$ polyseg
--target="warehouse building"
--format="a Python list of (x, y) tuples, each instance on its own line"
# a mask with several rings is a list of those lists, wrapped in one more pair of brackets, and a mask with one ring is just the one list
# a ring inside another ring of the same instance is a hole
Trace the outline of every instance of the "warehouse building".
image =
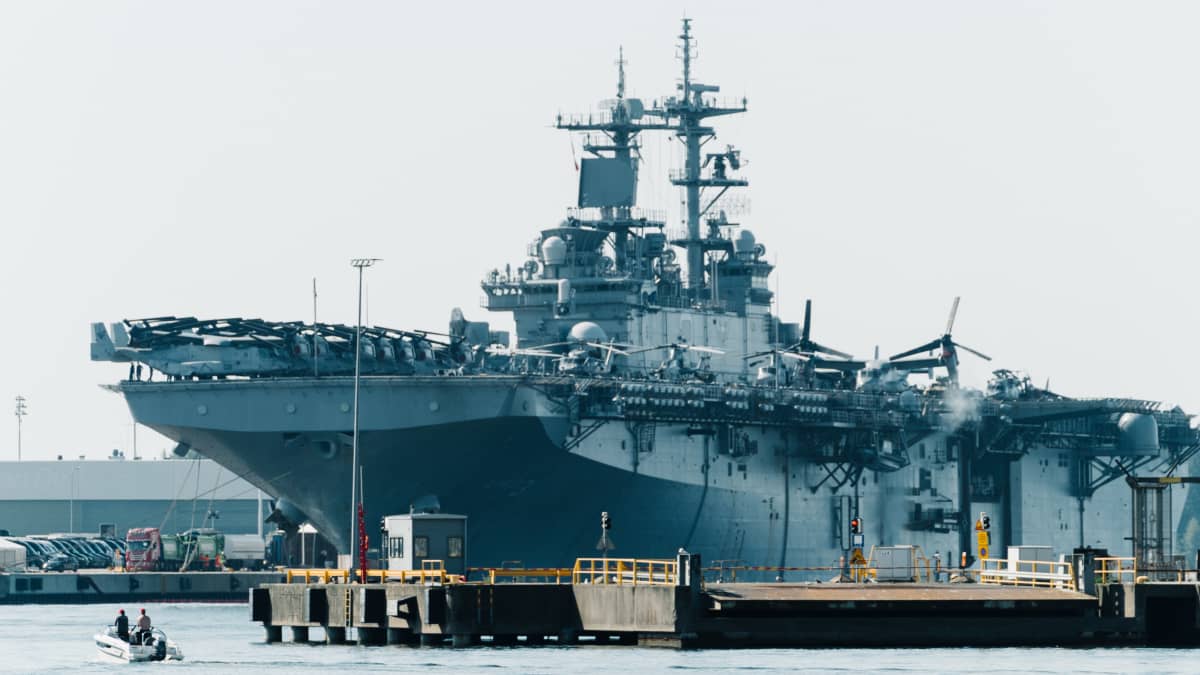
[(179, 532), (193, 527), (212, 526), (226, 533), (258, 533), (263, 518), (271, 512), (271, 498), (231, 472), (206, 459), (127, 460), (118, 455), (104, 460), (79, 460), (0, 462), (0, 528), (15, 536), (64, 532), (95, 534), (108, 527), (119, 537), (133, 527), (158, 527), (167, 532)]

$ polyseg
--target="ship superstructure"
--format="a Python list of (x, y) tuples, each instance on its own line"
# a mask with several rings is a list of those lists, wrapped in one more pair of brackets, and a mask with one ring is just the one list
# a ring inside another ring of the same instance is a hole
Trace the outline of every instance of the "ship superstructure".
[[(1117, 552), (1128, 547), (1129, 493), (1117, 479), (1129, 472), (1171, 473), (1200, 450), (1200, 440), (1186, 413), (1141, 400), (1068, 398), (1036, 387), (1022, 375), (999, 369), (983, 393), (959, 386), (958, 350), (989, 358), (952, 338), (957, 298), (943, 336), (890, 358), (859, 360), (814, 340), (810, 303), (801, 323), (786, 323), (772, 313), (771, 266), (755, 236), (730, 220), (731, 193), (748, 185), (740, 150), (715, 146), (713, 118), (746, 112), (746, 101), (721, 102), (718, 89), (695, 78), (690, 21), (684, 20), (680, 41), (682, 75), (675, 95), (650, 103), (626, 96), (622, 58), (616, 96), (597, 114), (558, 117), (557, 127), (584, 137), (577, 201), (563, 222), (541, 231), (523, 263), (488, 272), (482, 283), (486, 309), (513, 314), (513, 338), (454, 311), (447, 334), (370, 328), (359, 345), (352, 327), (237, 319), (210, 321), (169, 317), (93, 326), (93, 359), (146, 364), (168, 376), (164, 382), (125, 381), (111, 387), (125, 396), (137, 420), (217, 461), (280, 499), (279, 521), (308, 520), (344, 547), (350, 505), (351, 363), (357, 348), (364, 362), (359, 429), (368, 511), (379, 516), (437, 504), (470, 517), (472, 564), (494, 564), (517, 557), (532, 565), (559, 565), (595, 549), (595, 516), (606, 510), (621, 525), (613, 535), (619, 549), (640, 556), (671, 555), (679, 546), (715, 558), (782, 566), (831, 565), (850, 547), (844, 524), (857, 516), (871, 544), (915, 544), (953, 559), (972, 548), (972, 524), (978, 511), (991, 513), (995, 544), (1101, 545)], [(673, 233), (665, 216), (637, 207), (641, 138), (650, 133), (672, 134), (684, 148), (684, 168), (669, 177), (684, 195), (683, 228)], [(925, 385), (910, 383), (913, 372), (933, 375)]]

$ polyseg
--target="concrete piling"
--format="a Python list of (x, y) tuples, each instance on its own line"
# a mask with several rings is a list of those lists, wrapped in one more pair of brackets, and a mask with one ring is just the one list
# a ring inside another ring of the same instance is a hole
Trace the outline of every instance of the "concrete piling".
[(335, 645), (341, 645), (346, 643), (347, 635), (347, 631), (345, 627), (331, 626), (326, 625), (324, 628), (326, 644)]

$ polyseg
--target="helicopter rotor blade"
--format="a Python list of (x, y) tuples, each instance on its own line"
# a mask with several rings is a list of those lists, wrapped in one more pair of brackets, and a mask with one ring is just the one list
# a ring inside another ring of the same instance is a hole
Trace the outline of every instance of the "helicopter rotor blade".
[(936, 339), (917, 347), (913, 348), (890, 357), (889, 360), (892, 361), (921, 353), (930, 351), (935, 349), (941, 345), (941, 339)]
[(852, 355), (822, 345), (812, 341), (808, 341), (807, 346), (807, 351), (818, 352), (840, 357), (846, 359), (851, 359)]
[(688, 345), (678, 345), (686, 350), (690, 350), (718, 354), (726, 354), (723, 350), (704, 346)]
[(992, 361), (992, 358), (978, 351), (966, 346), (956, 342), (951, 342), (956, 348), (960, 348), (976, 356), (988, 361)]
[(805, 309), (802, 332), (801, 339), (801, 343), (804, 344), (809, 343), (811, 323), (811, 309), (812, 303), (811, 299), (806, 299), (805, 304)]
[(905, 371), (912, 371), (925, 370), (943, 365), (940, 358), (925, 358), (923, 359), (916, 359), (908, 361), (889, 361), (886, 367), (896, 370)]
[(778, 350), (765, 350), (748, 354), (742, 357), (744, 360), (748, 360), (755, 359), (771, 354), (778, 353)]
[(608, 351), (614, 353), (628, 356), (629, 352), (606, 343), (586, 342), (585, 344), (590, 347)]
[(955, 321), (960, 301), (960, 296), (956, 296), (953, 301), (952, 307), (949, 316), (945, 332), (945, 335), (950, 335), (952, 332), (953, 325)]

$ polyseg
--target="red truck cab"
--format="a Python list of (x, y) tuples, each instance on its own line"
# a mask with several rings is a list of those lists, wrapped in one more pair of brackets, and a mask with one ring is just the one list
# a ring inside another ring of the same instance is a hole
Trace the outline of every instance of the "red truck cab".
[(161, 534), (158, 528), (135, 528), (128, 531), (126, 537), (127, 546), (125, 556), (124, 566), (127, 571), (154, 571), (161, 568), (162, 560), (162, 549)]

